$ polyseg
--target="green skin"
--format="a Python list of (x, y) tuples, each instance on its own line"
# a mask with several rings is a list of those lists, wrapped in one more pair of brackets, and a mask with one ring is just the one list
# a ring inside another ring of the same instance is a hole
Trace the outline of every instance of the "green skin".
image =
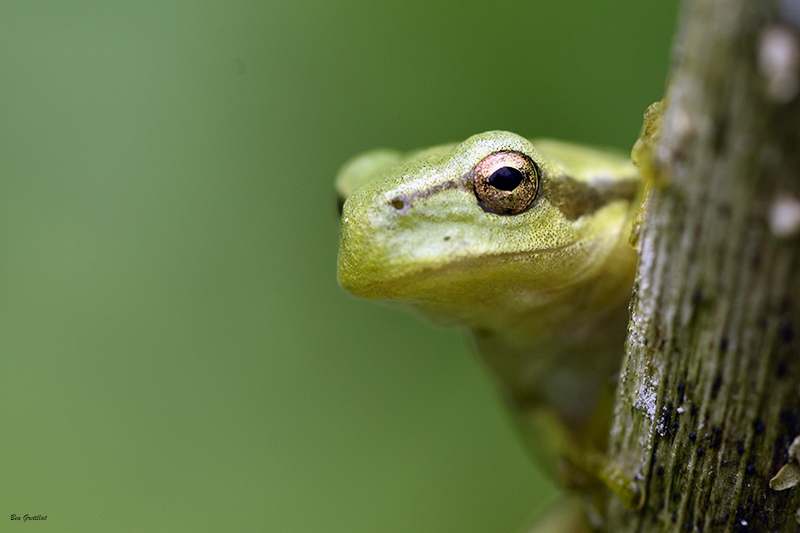
[[(437, 322), (465, 326), (508, 400), (527, 444), (567, 485), (574, 484), (559, 462), (566, 457), (571, 466), (613, 484), (599, 471), (615, 476), (601, 459), (584, 460), (584, 450), (603, 450), (609, 408), (595, 414), (604, 388), (620, 365), (626, 331), (627, 311), (637, 258), (628, 242), (633, 214), (639, 203), (639, 173), (625, 154), (545, 139), (529, 141), (511, 132), (492, 131), (470, 137), (464, 142), (407, 153), (383, 150), (363, 154), (345, 165), (335, 182), (343, 203), (338, 273), (341, 286), (358, 297), (394, 301), (417, 308)], [(487, 211), (476, 196), (472, 170), (486, 157), (498, 152), (512, 152), (530, 157), (539, 169), (538, 189), (532, 203), (519, 214), (505, 215)]]

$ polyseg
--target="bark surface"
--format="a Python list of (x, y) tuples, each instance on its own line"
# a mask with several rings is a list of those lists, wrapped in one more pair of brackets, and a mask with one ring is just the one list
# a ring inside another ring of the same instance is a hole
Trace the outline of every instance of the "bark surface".
[(800, 505), (800, 473), (791, 445), (800, 432), (800, 144), (800, 2), (791, 0), (686, 0), (674, 52), (673, 70), (649, 160), (642, 162), (654, 181), (639, 239), (640, 262), (632, 306), (627, 352), (620, 378), (609, 448), (612, 462), (640, 483), (645, 499), (641, 509), (629, 512), (615, 498), (608, 499), (607, 526), (613, 532), (714, 531), (799, 531), (796, 513)]

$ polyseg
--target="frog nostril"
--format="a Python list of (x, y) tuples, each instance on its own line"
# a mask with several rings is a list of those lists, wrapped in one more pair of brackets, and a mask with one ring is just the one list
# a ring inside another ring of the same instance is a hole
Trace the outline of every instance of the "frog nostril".
[(405, 202), (401, 199), (397, 198), (390, 201), (390, 205), (397, 210), (401, 210), (405, 208)]

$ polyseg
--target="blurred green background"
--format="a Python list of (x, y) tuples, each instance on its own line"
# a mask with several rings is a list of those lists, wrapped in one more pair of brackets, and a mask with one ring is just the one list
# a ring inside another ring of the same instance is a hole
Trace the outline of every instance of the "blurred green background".
[(501, 532), (512, 532), (556, 497), (552, 484), (541, 478), (517, 445), (490, 383), (458, 331), (435, 329), (413, 314), (349, 297), (336, 285), (337, 222), (332, 182), (338, 167), (353, 154), (379, 145), (407, 149), (458, 140), (487, 129), (508, 129), (527, 136), (550, 136), (629, 149), (637, 135), (645, 107), (662, 96), (677, 8), (675, 2), (517, 1), (206, 1), (70, 2), (5, 0), (0, 7), (0, 299), (0, 506), (8, 531), (27, 526), (7, 520), (10, 514), (48, 515), (42, 531)]

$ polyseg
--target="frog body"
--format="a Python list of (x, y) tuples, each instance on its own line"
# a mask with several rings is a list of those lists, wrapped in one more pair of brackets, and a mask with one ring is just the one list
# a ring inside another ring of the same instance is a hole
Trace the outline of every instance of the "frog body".
[(548, 139), (528, 140), (510, 132), (492, 131), (470, 137), (466, 141), (407, 153), (383, 150), (362, 155), (344, 166), (337, 179), (337, 189), (343, 200), (338, 271), (341, 286), (356, 296), (393, 301), (416, 308), (438, 322), (465, 326), (515, 415), (527, 446), (555, 472), (565, 449), (585, 448), (604, 449), (609, 407), (594, 415), (610, 378), (621, 364), (628, 315), (627, 311), (637, 258), (629, 243), (632, 216), (639, 202), (640, 176), (627, 155)]

